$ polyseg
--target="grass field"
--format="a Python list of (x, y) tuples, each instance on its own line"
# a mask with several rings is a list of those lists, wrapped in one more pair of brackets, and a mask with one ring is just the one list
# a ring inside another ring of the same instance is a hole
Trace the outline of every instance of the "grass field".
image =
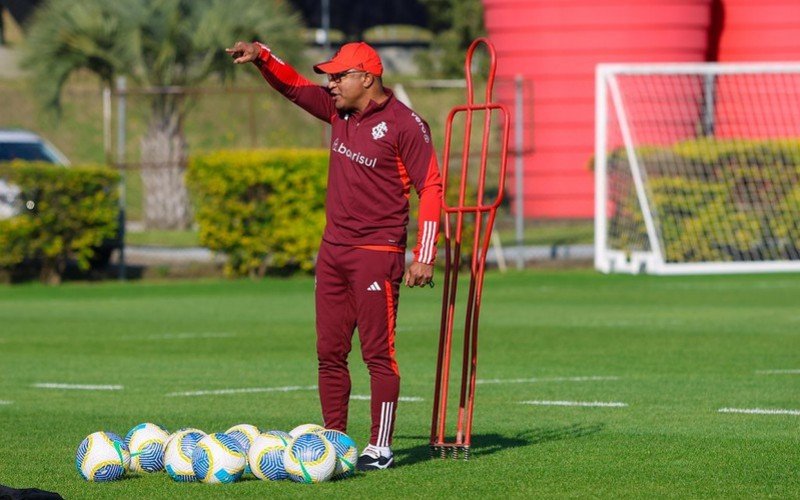
[[(424, 399), (400, 404), (395, 443), (398, 468), (314, 486), (289, 483), (263, 483), (252, 479), (225, 486), (174, 483), (164, 474), (133, 476), (112, 484), (84, 483), (74, 468), (75, 449), (86, 434), (103, 429), (123, 434), (140, 422), (155, 421), (171, 429), (192, 425), (211, 433), (242, 422), (287, 430), (300, 423), (321, 421), (315, 390), (184, 396), (177, 392), (315, 385), (313, 279), (117, 284), (70, 284), (55, 289), (34, 285), (0, 288), (0, 484), (58, 491), (66, 498), (246, 498), (320, 496), (343, 498), (495, 497), (800, 497), (800, 281), (796, 275), (700, 277), (603, 276), (583, 270), (489, 274), (485, 288), (472, 460), (428, 460), (428, 437), (441, 290), (403, 290), (396, 348), (403, 377), (402, 395)], [(368, 434), (368, 401), (352, 400), (349, 432), (362, 447)], [(356, 351), (352, 356), (354, 395), (368, 395), (367, 374)], [(122, 390), (101, 391), (36, 388), (41, 383), (120, 385)], [(619, 403), (608, 407), (532, 405), (522, 401), (555, 401)], [(722, 408), (794, 410), (795, 414), (720, 413)]]

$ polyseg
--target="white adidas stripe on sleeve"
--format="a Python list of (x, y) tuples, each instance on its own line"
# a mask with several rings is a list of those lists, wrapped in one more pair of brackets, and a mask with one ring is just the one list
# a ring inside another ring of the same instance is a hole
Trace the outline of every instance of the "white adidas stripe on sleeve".
[(423, 224), (423, 231), (421, 239), (421, 244), (419, 254), (419, 262), (425, 264), (431, 264), (433, 260), (437, 230), (437, 221), (425, 221)]

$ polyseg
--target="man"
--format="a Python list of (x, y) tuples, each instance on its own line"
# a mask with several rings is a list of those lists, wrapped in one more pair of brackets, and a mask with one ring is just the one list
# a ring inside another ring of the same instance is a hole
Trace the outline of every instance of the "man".
[[(347, 361), (354, 330), (358, 326), (363, 358), (371, 375), (371, 440), (359, 458), (356, 468), (365, 471), (389, 468), (393, 463), (392, 442), (400, 379), (395, 356), (395, 321), (401, 281), (409, 287), (431, 284), (442, 198), (442, 182), (428, 126), (424, 120), (403, 104), (382, 83), (383, 65), (376, 51), (364, 42), (345, 44), (330, 60), (313, 66), (316, 73), (327, 74), (328, 86), (315, 85), (273, 54), (265, 44), (238, 42), (228, 52), (238, 64), (253, 62), (271, 86), (311, 114), (331, 125), (331, 144), (326, 205), (326, 225), (317, 259), (316, 276), (316, 318), (319, 390), (325, 427), (346, 432), (351, 384)], [(411, 185), (420, 197), (419, 229), (413, 264), (403, 271)]]

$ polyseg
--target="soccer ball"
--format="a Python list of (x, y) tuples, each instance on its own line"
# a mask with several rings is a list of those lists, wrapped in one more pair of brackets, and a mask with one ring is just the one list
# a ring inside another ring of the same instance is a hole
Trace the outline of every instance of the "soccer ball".
[(192, 456), (198, 442), (202, 440), (206, 435), (204, 432), (194, 429), (182, 430), (171, 435), (166, 448), (164, 457), (165, 469), (172, 479), (178, 482), (192, 482), (197, 480), (192, 467)]
[(142, 423), (132, 428), (125, 437), (125, 443), (128, 447), (131, 455), (130, 466), (130, 471), (143, 472), (156, 472), (164, 469), (164, 453), (166, 442), (169, 438), (169, 434), (164, 428), (152, 423)]
[(306, 433), (312, 433), (321, 431), (326, 430), (322, 426), (315, 424), (309, 423), (300, 425), (291, 430), (289, 433), (292, 438), (295, 438), (300, 435)]
[(267, 433), (275, 435), (282, 437), (286, 442), (288, 444), (293, 438), (290, 434), (284, 431), (280, 430), (269, 430), (264, 433)]
[(327, 439), (333, 446), (336, 453), (336, 462), (333, 479), (343, 479), (354, 475), (358, 456), (358, 450), (354, 441), (345, 433), (335, 430), (326, 430), (318, 433)]
[(248, 459), (252, 473), (260, 479), (277, 481), (287, 479), (288, 475), (285, 470), (284, 465), (284, 452), (291, 438), (287, 440), (282, 436), (270, 432), (258, 435), (249, 448)]
[(246, 463), (246, 458), (238, 442), (232, 437), (223, 433), (215, 433), (206, 436), (197, 444), (192, 457), (192, 468), (197, 478), (204, 483), (229, 483), (238, 480), (243, 473)]
[[(246, 457), (252, 443), (260, 434), (260, 430), (255, 426), (248, 424), (240, 424), (227, 429), (225, 433), (236, 439), (242, 449), (242, 450)], [(249, 464), (246, 464), (245, 473), (250, 472)]]
[(208, 434), (199, 429), (191, 427), (183, 427), (171, 433), (165, 443), (165, 450), (167, 446), (168, 447), (171, 441), (180, 434), (186, 432), (190, 431), (197, 432), (203, 435)]
[(129, 465), (130, 459), (129, 451), (122, 438), (114, 433), (101, 431), (90, 434), (79, 445), (76, 455), (76, 466), (78, 471), (85, 480), (99, 482), (116, 480), (122, 477)]
[(309, 432), (296, 436), (286, 449), (284, 455), (284, 467), (291, 480), (306, 483), (316, 483), (325, 481), (331, 478), (334, 472), (336, 464), (336, 453), (331, 443), (324, 437), (316, 433)]

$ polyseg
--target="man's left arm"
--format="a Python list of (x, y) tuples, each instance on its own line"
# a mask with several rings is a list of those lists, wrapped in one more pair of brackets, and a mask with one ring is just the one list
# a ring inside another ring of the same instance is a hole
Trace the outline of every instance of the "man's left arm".
[(442, 202), (442, 180), (427, 124), (414, 113), (415, 122), (401, 134), (399, 144), (400, 158), (413, 185), (419, 196), (419, 210), (417, 242), (413, 251), (414, 260), (405, 272), (403, 283), (410, 287), (426, 285), (432, 281), (440, 221)]

